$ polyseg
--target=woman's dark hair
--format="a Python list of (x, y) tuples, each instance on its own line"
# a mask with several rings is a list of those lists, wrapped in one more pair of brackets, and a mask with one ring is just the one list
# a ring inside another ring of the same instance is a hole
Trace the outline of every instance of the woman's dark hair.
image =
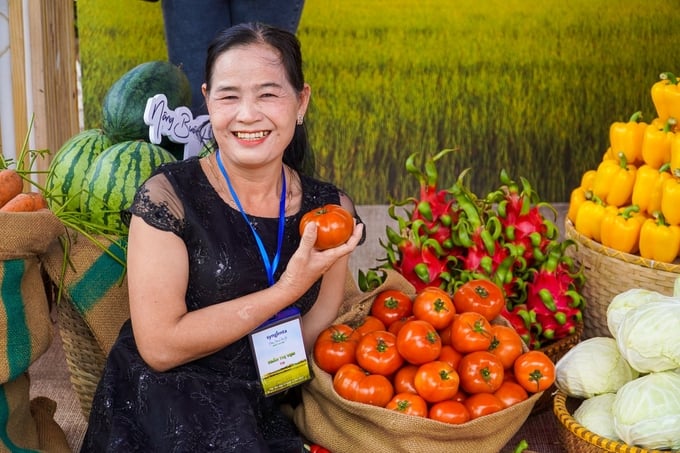
[[(216, 35), (208, 48), (205, 69), (205, 81), (209, 92), (215, 62), (220, 55), (236, 46), (242, 46), (257, 43), (267, 44), (277, 50), (280, 55), (289, 83), (299, 92), (303, 90), (305, 82), (302, 67), (302, 60), (300, 43), (296, 36), (291, 32), (261, 23), (243, 23), (226, 29)], [(315, 165), (304, 122), (302, 125), (297, 125), (292, 139), (284, 153), (283, 160), (285, 164), (302, 173), (309, 175), (313, 174)]]

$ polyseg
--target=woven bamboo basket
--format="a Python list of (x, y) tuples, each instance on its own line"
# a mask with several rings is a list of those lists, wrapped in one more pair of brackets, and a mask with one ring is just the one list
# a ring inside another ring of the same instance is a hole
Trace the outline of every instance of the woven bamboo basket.
[(60, 334), (68, 368), (70, 372), (70, 381), (80, 403), (82, 413), (86, 420), (89, 419), (93, 396), (105, 366), (106, 356), (82, 317), (77, 311), (69, 299), (64, 296), (57, 305), (57, 312)]
[(667, 453), (669, 451), (651, 450), (629, 445), (600, 436), (587, 429), (573, 418), (572, 414), (578, 407), (581, 400), (569, 397), (564, 393), (559, 390), (554, 397), (553, 411), (558, 420), (557, 426), (558, 436), (562, 445), (568, 453), (600, 453), (604, 452), (623, 453)]
[(614, 250), (584, 236), (575, 229), (571, 221), (567, 219), (565, 223), (565, 238), (573, 240), (577, 247), (569, 247), (566, 253), (578, 264), (582, 265), (585, 278), (582, 294), (585, 300), (585, 307), (583, 312), (584, 326), (583, 339), (599, 336), (612, 336), (607, 325), (607, 308), (613, 297), (629, 289), (640, 288), (655, 291), (667, 295), (672, 295), (675, 281), (680, 275), (680, 264), (656, 262), (634, 255)]
[[(582, 323), (576, 325), (576, 331), (571, 335), (561, 339), (538, 350), (543, 352), (550, 357), (553, 363), (557, 363), (566, 353), (580, 341), (584, 326)], [(532, 411), (532, 415), (551, 408), (553, 404), (553, 395), (557, 390), (554, 384), (549, 388), (547, 389), (537, 402)]]

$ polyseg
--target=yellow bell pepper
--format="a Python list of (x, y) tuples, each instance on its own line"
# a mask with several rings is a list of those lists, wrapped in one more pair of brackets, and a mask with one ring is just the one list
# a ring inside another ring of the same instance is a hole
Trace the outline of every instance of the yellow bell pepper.
[(569, 208), (568, 206), (567, 217), (571, 222), (575, 224), (576, 220), (576, 216), (581, 204), (587, 200), (587, 191), (580, 186), (573, 189), (570, 195)]
[(658, 169), (664, 164), (670, 162), (671, 158), (671, 146), (675, 135), (672, 130), (676, 123), (675, 118), (669, 118), (662, 130), (653, 125), (647, 126), (643, 137), (642, 148), (642, 156), (644, 163)]
[(628, 122), (615, 122), (611, 124), (609, 133), (612, 155), (618, 158), (618, 153), (623, 152), (628, 162), (632, 164), (637, 165), (642, 162), (642, 143), (645, 130), (648, 124), (641, 121), (642, 112), (638, 111), (631, 116)]
[(674, 225), (680, 225), (680, 170), (676, 170), (673, 175), (673, 177), (663, 182), (661, 201), (661, 212), (667, 224)]
[(636, 205), (631, 205), (616, 212), (608, 211), (602, 219), (601, 228), (601, 242), (604, 246), (627, 253), (636, 254), (639, 249), (639, 240), (640, 230), (642, 225), (647, 218), (640, 214), (640, 208)]
[(680, 169), (680, 133), (675, 134), (671, 143), (670, 164), (670, 168), (671, 172), (675, 172), (676, 169)]
[(676, 225), (670, 225), (666, 223), (662, 214), (657, 212), (657, 216), (647, 219), (643, 224), (640, 231), (639, 250), (639, 254), (644, 258), (661, 262), (670, 263), (674, 261), (680, 252), (680, 226)]
[(597, 174), (597, 170), (589, 170), (585, 172), (584, 172), (581, 179), (580, 186), (584, 191), (592, 190), (594, 181)]
[(665, 72), (660, 75), (660, 80), (653, 84), (651, 88), (651, 97), (658, 116), (661, 121), (665, 123), (671, 117), (680, 120), (680, 87), (678, 79), (673, 73)]
[(583, 235), (598, 242), (601, 242), (601, 226), (602, 220), (607, 212), (616, 212), (617, 208), (613, 206), (606, 205), (597, 197), (593, 195), (592, 198), (588, 199), (581, 203), (578, 209), (574, 223), (574, 228)]
[(646, 164), (639, 167), (636, 172), (636, 178), (633, 189), (632, 198), (632, 204), (636, 205), (640, 208), (640, 212), (651, 215), (656, 211), (661, 209), (661, 199), (664, 181), (671, 178), (669, 170), (670, 164), (666, 163), (661, 168), (656, 169)]
[(618, 152), (618, 161), (608, 160), (601, 162), (598, 166), (597, 173), (593, 182), (593, 189), (594, 195), (603, 200), (605, 204), (612, 205), (619, 207), (630, 204), (636, 177), (637, 166), (629, 164), (623, 152)]

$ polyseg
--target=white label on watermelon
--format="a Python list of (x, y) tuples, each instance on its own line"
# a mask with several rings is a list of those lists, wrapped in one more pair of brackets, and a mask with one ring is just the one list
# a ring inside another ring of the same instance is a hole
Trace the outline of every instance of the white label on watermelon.
[(144, 123), (149, 126), (149, 138), (151, 143), (160, 145), (162, 136), (167, 136), (173, 143), (184, 143), (184, 159), (198, 155), (204, 144), (212, 139), (212, 130), (209, 123), (209, 115), (201, 115), (194, 118), (189, 108), (185, 106), (180, 106), (173, 110), (168, 107), (167, 97), (163, 94), (157, 94), (147, 100), (144, 115)]

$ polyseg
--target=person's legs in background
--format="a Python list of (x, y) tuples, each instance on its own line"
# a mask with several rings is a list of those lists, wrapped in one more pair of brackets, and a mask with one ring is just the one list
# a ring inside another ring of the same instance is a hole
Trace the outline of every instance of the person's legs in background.
[(207, 113), (201, 89), (205, 76), (204, 64), (209, 43), (218, 32), (233, 25), (244, 22), (261, 22), (296, 32), (301, 17), (304, 0), (200, 0), (162, 0), (161, 5), (164, 19), (165, 37), (169, 61), (182, 67), (190, 82), (192, 93), (192, 102), (191, 109), (194, 117)]
[(229, 2), (231, 10), (232, 24), (247, 22), (259, 22), (285, 29), (293, 33), (297, 32), (304, 5), (304, 0), (237, 0)]
[(191, 109), (194, 117), (207, 113), (203, 96), (201, 92), (201, 86), (204, 81), (207, 49), (214, 36), (220, 31), (232, 25), (230, 9), (230, 2), (226, 0), (162, 0), (161, 4), (163, 15), (166, 43), (169, 61), (174, 64), (182, 67), (190, 82), (192, 94), (192, 102)]

